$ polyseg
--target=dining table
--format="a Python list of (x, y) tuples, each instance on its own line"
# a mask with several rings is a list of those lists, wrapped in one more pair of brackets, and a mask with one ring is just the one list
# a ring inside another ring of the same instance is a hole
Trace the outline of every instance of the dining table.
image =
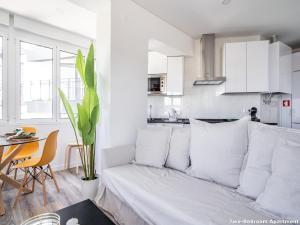
[[(2, 172), (2, 171), (14, 158), (22, 149), (26, 144), (34, 142), (38, 142), (46, 139), (37, 137), (28, 139), (13, 139), (9, 140), (4, 136), (0, 136), (0, 180), (13, 187), (14, 188), (18, 189), (20, 188), (22, 184), (18, 181), (11, 178), (9, 176)], [(2, 190), (0, 190), (0, 216), (4, 215), (5, 213), (4, 200), (3, 202)], [(11, 146), (15, 146), (13, 149), (6, 157), (2, 159), (3, 154), (6, 147), (10, 147)], [(32, 191), (26, 187), (23, 189), (25, 193), (29, 193)]]

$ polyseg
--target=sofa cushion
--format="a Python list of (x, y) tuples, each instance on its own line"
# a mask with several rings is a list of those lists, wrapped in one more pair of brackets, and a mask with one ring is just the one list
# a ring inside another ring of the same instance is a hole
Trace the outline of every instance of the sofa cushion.
[(260, 123), (253, 122), (249, 122), (249, 144), (247, 160), (245, 168), (242, 172), (240, 178), (240, 187), (238, 188), (238, 192), (251, 198), (256, 199), (258, 196), (265, 188), (266, 183), (271, 173), (271, 164), (273, 152), (274, 149), (277, 145), (279, 139), (282, 138), (286, 140), (293, 140), (300, 143), (300, 132), (292, 129), (280, 128), (275, 126), (271, 126)]
[(189, 164), (189, 154), (190, 134), (190, 128), (186, 128), (174, 127), (172, 132), (170, 144), (169, 152), (166, 163), (166, 167), (175, 169), (180, 171), (184, 171), (188, 168)]
[(190, 147), (191, 167), (188, 173), (192, 176), (216, 182), (231, 187), (237, 187), (239, 184), (240, 173), (244, 157), (247, 150), (247, 142), (248, 142), (247, 125), (250, 117), (246, 117), (242, 119), (234, 122), (232, 122), (213, 124), (205, 123), (207, 122), (192, 121), (191, 126), (191, 143)]
[(249, 219), (258, 220), (269, 219), (271, 218), (262, 212), (256, 211), (248, 205), (253, 201), (243, 196), (235, 193), (233, 189), (210, 182), (188, 176), (187, 174), (174, 170), (166, 168), (160, 169), (132, 164), (128, 165), (105, 169), (102, 176), (102, 184), (123, 202), (127, 204), (132, 209), (144, 220), (149, 224), (164, 225), (173, 225), (177, 224), (192, 225), (205, 225), (209, 224), (220, 225), (232, 224), (234, 220), (245, 220)]
[(265, 190), (258, 196), (257, 201), (261, 206), (264, 209), (272, 212), (283, 218), (295, 220), (299, 220), (300, 218), (300, 160), (300, 145), (298, 144), (289, 143), (288, 141), (283, 141), (275, 148), (274, 152), (271, 169), (272, 172), (266, 184)]
[(249, 123), (249, 143), (247, 160), (245, 168), (241, 174), (240, 181), (240, 187), (238, 188), (238, 192), (252, 198), (256, 199), (259, 194), (264, 190), (266, 182), (270, 174), (270, 165), (272, 157), (274, 147), (276, 146), (279, 135), (277, 131), (273, 129), (269, 129), (269, 127), (261, 126), (258, 124), (253, 123)]
[(160, 168), (165, 164), (166, 158), (168, 153), (169, 147), (170, 138), (172, 129), (167, 127), (150, 127), (152, 128), (140, 129), (138, 131), (136, 143), (135, 163), (143, 165), (152, 166)]

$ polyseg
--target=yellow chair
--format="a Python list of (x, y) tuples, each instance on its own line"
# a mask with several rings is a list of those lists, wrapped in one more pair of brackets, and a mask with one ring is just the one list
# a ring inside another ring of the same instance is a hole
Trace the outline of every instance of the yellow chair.
[(47, 201), (46, 196), (46, 190), (45, 181), (48, 176), (53, 180), (55, 185), (58, 192), (60, 191), (54, 174), (50, 164), (54, 158), (56, 153), (57, 145), (57, 136), (59, 131), (57, 130), (50, 133), (46, 140), (43, 151), (41, 157), (28, 159), (16, 165), (15, 168), (24, 169), (25, 173), (23, 181), (21, 186), (19, 190), (13, 206), (15, 208), (20, 196), (23, 191), (25, 186), (32, 180), (32, 193), (34, 190), (35, 180), (42, 184), (43, 192), (44, 204), (45, 206)]
[[(17, 176), (17, 172), (18, 170), (16, 167), (14, 170), (13, 166), (20, 162), (21, 162), (27, 159), (30, 159), (33, 155), (35, 153), (39, 150), (39, 143), (37, 142), (33, 142), (31, 143), (25, 144), (23, 148), (14, 158), (9, 164), (6, 171), (6, 175), (8, 175), (14, 171), (14, 179), (16, 180)], [(36, 133), (36, 128), (32, 127), (22, 127), (23, 130), (28, 133)], [(16, 146), (11, 146), (3, 155), (3, 160), (14, 150)], [(1, 186), (1, 190), (2, 189), (5, 183), (3, 182)]]

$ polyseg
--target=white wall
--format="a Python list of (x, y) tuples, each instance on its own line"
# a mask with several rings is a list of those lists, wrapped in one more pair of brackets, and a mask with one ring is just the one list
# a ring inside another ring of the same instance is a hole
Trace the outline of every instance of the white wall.
[[(98, 15), (98, 21), (97, 42), (104, 42), (97, 44), (98, 48), (98, 67), (101, 73), (102, 89), (107, 91), (102, 102), (106, 102), (102, 106), (104, 114), (102, 116), (102, 124), (106, 129), (99, 129), (103, 131), (98, 135), (98, 139), (103, 143), (102, 139), (108, 139), (102, 146), (112, 146), (133, 143), (135, 139), (137, 129), (146, 125), (147, 111), (147, 70), (148, 44), (149, 40), (154, 39), (164, 43), (168, 43), (169, 46), (175, 47), (184, 55), (193, 55), (193, 40), (185, 34), (153, 15), (130, 0), (112, 0), (102, 2)], [(111, 9), (111, 14), (102, 10), (105, 7)], [(110, 45), (110, 51), (108, 51), (107, 45)], [(107, 53), (103, 54), (102, 50)], [(110, 30), (108, 27), (110, 22)]]
[(149, 40), (157, 40), (170, 46), (177, 49), (184, 55), (193, 55), (193, 41), (190, 37), (153, 15), (130, 0), (104, 0), (99, 3), (97, 33), (97, 44), (98, 48), (97, 61), (97, 65), (100, 75), (102, 98), (102, 112), (101, 125), (98, 131), (97, 139), (98, 165), (98, 172), (101, 167), (99, 158), (101, 154), (99, 148), (127, 144), (135, 142), (136, 134), (137, 129), (146, 126), (147, 110), (147, 68), (148, 46)]
[(85, 47), (86, 48), (93, 40), (92, 38), (86, 37), (85, 37), (83, 33), (82, 35), (58, 28), (41, 22), (21, 16), (17, 15), (14, 15), (14, 25), (16, 29), (19, 29), (24, 31), (29, 32), (42, 36), (55, 40), (59, 40), (64, 42), (73, 44), (79, 46)]
[[(152, 104), (153, 117), (167, 117), (166, 113), (170, 107), (174, 107), (180, 110), (182, 117), (201, 118), (240, 118), (248, 113), (247, 110), (254, 106), (258, 108), (258, 117), (260, 113), (260, 94), (240, 94), (216, 96), (216, 90), (218, 86), (193, 86), (193, 81), (199, 77), (201, 77), (201, 49), (199, 41), (195, 41), (195, 55), (192, 57), (185, 57), (184, 88), (184, 96), (179, 98), (177, 102), (181, 102), (181, 104), (172, 106), (164, 104), (169, 102), (166, 97), (150, 96), (148, 98), (148, 114), (149, 112), (149, 105)], [(231, 37), (217, 37), (215, 41), (215, 75), (218, 76), (222, 75), (222, 48), (224, 43), (229, 42), (235, 42), (259, 40), (261, 36), (255, 35), (251, 36)]]

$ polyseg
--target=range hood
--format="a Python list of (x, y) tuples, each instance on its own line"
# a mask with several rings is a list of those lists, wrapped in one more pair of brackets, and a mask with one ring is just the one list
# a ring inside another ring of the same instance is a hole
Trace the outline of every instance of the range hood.
[(224, 77), (219, 76), (215, 76), (214, 65), (215, 67), (215, 34), (203, 34), (200, 40), (200, 43), (202, 51), (200, 53), (202, 63), (201, 61), (200, 65), (202, 65), (202, 78), (200, 78), (194, 81), (194, 85), (219, 85), (225, 82), (226, 78)]

